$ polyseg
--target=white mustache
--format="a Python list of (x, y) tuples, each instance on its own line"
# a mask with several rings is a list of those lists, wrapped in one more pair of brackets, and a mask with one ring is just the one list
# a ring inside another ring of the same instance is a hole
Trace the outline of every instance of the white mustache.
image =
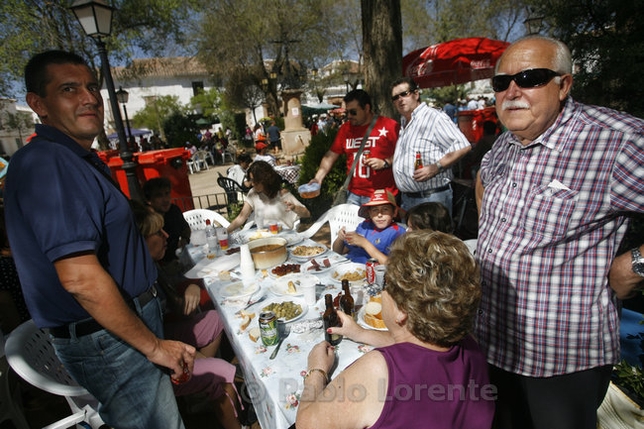
[(504, 101), (502, 104), (502, 110), (515, 109), (528, 109), (530, 108), (530, 104), (524, 101), (508, 100), (510, 101)]

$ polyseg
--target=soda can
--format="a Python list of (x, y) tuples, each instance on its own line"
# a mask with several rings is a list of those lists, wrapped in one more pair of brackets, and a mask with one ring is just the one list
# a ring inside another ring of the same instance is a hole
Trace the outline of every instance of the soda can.
[(378, 265), (378, 261), (374, 258), (369, 258), (371, 259), (368, 259), (365, 265), (366, 269), (366, 277), (368, 284), (372, 284), (376, 283), (376, 277), (377, 279), (375, 267)]
[(267, 311), (265, 312), (261, 312), (259, 318), (259, 323), (260, 333), (262, 341), (265, 346), (276, 345), (279, 341), (279, 333), (277, 325), (277, 318), (273, 311)]

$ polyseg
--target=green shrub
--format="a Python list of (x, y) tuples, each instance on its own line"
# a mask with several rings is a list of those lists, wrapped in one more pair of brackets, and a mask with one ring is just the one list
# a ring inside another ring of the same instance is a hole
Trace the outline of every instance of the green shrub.
[[(322, 183), (320, 196), (312, 199), (301, 200), (307, 207), (311, 213), (312, 219), (317, 219), (326, 211), (330, 208), (336, 191), (341, 188), (343, 183), (346, 178), (346, 155), (341, 155), (335, 163), (333, 167)], [(299, 184), (304, 184), (309, 182), (315, 175), (322, 159), (324, 155), (329, 149), (338, 131), (333, 130), (327, 135), (320, 133), (312, 137), (310, 145), (306, 149), (304, 154), (300, 161), (300, 171)], [(296, 191), (293, 195), (297, 195)]]

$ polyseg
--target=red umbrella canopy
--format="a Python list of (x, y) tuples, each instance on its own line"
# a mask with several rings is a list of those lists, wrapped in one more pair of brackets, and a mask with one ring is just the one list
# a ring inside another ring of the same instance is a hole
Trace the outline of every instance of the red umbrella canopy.
[(498, 59), (508, 46), (508, 42), (479, 37), (477, 38), (463, 38), (437, 44), (411, 52), (403, 57), (403, 74), (413, 78), (421, 88), (428, 88), (454, 85), (492, 77), (494, 73), (494, 67)]

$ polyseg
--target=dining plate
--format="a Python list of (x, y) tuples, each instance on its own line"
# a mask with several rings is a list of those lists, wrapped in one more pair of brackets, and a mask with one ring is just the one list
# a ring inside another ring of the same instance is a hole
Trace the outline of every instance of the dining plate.
[(287, 240), (287, 246), (293, 246), (297, 244), (298, 244), (304, 240), (304, 236), (292, 230), (283, 230), (282, 232), (277, 235)]
[(251, 229), (249, 230), (243, 230), (239, 232), (239, 237), (241, 240), (242, 244), (247, 244), (248, 242), (263, 238), (267, 238), (275, 235), (267, 229)]
[(234, 254), (221, 256), (211, 260), (207, 258), (204, 258), (200, 261), (191, 269), (185, 273), (185, 277), (190, 278), (202, 278), (210, 276), (217, 276), (220, 272), (232, 270), (240, 264), (240, 256), (239, 252)]
[[(307, 313), (308, 307), (303, 298), (294, 297), (290, 298), (282, 297), (269, 300), (259, 305), (261, 312), (269, 311), (273, 311), (279, 319), (281, 319), (288, 323), (292, 322), (301, 318)], [(279, 313), (280, 309), (286, 308), (289, 306), (299, 306), (299, 313), (296, 314), (288, 318), (281, 317)], [(286, 304), (290, 302), (291, 304)]]
[(334, 282), (341, 283), (344, 278), (348, 279), (350, 284), (353, 286), (361, 285), (366, 278), (366, 269), (364, 264), (352, 262), (335, 266), (333, 270), (330, 271), (330, 276)]
[(290, 248), (290, 253), (292, 258), (298, 260), (302, 261), (306, 261), (320, 256), (327, 252), (328, 248), (322, 244), (317, 243), (313, 245), (298, 245)]
[(388, 331), (388, 329), (386, 328), (380, 328), (374, 327), (370, 325), (366, 322), (364, 318), (365, 312), (365, 307), (363, 306), (359, 311), (357, 315), (357, 323), (361, 326), (365, 328), (374, 330), (383, 331)]
[[(300, 285), (310, 283), (314, 285), (318, 283), (319, 279), (315, 276), (311, 274), (295, 273), (291, 273), (276, 279), (270, 289), (273, 293), (280, 296), (302, 296), (303, 292), (300, 287)], [(289, 291), (289, 284), (292, 284), (295, 289), (294, 293)]]
[(320, 274), (325, 273), (334, 268), (339, 264), (347, 262), (348, 260), (347, 258), (341, 255), (331, 252), (318, 257), (313, 258), (301, 264), (300, 272), (310, 274)]
[(283, 277), (290, 274), (298, 274), (302, 272), (302, 265), (301, 261), (291, 260), (293, 259), (287, 259), (284, 263), (267, 270), (268, 274), (271, 278), (276, 279)]
[(248, 283), (237, 281), (224, 286), (220, 290), (221, 296), (230, 299), (241, 298), (249, 296), (255, 293), (259, 290), (259, 286), (256, 282)]

